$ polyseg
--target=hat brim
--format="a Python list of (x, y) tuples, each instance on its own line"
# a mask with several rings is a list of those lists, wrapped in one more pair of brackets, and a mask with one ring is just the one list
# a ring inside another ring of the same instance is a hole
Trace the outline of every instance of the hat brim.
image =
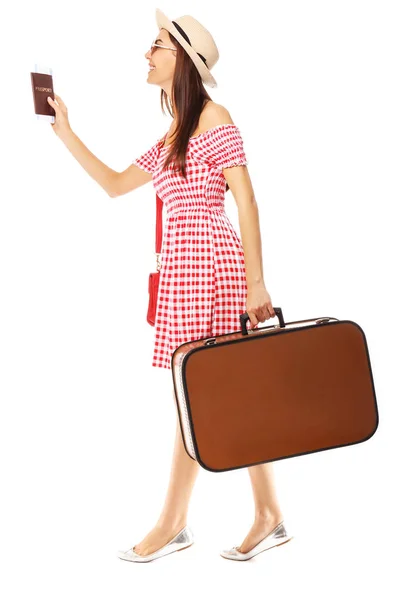
[(209, 70), (192, 47), (180, 33), (172, 22), (160, 9), (156, 8), (156, 22), (159, 29), (163, 28), (170, 32), (179, 42), (192, 59), (201, 76), (203, 82), (210, 87), (217, 87), (217, 83)]

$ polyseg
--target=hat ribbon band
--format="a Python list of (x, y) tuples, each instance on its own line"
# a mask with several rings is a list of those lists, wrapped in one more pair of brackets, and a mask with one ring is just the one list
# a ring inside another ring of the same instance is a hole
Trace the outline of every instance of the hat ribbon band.
[[(192, 46), (192, 45), (189, 38), (182, 28), (181, 28), (177, 22), (173, 21), (172, 22), (179, 32), (184, 38), (189, 45)], [(207, 67), (206, 63), (206, 59), (204, 57), (204, 56), (197, 52), (198, 55)]]

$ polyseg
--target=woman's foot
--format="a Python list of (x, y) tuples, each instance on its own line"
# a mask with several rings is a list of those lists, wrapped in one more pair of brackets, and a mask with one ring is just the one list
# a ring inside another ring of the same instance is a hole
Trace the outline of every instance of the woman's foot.
[(174, 526), (170, 525), (156, 525), (145, 537), (142, 541), (133, 547), (134, 552), (142, 556), (146, 556), (158, 550), (165, 545), (172, 539), (185, 527), (186, 523), (181, 523)]
[(236, 547), (240, 552), (245, 553), (249, 551), (271, 532), (277, 525), (283, 521), (283, 516), (281, 515), (273, 516), (256, 518), (249, 532), (244, 540), (241, 545)]

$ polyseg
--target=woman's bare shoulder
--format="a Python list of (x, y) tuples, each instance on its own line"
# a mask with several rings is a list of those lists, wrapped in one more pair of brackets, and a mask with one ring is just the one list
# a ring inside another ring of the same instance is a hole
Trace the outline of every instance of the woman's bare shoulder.
[(209, 101), (204, 108), (201, 117), (201, 126), (202, 130), (206, 130), (219, 125), (224, 124), (233, 124), (232, 118), (227, 108), (220, 104), (216, 103), (212, 101)]

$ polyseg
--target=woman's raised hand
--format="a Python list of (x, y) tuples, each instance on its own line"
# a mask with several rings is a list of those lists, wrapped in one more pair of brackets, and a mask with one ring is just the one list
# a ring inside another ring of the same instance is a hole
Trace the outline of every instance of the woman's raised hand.
[(57, 136), (62, 137), (66, 133), (70, 131), (71, 129), (68, 118), (68, 111), (66, 106), (62, 99), (56, 93), (54, 95), (56, 102), (49, 96), (47, 100), (50, 105), (55, 111), (55, 122), (50, 124)]

